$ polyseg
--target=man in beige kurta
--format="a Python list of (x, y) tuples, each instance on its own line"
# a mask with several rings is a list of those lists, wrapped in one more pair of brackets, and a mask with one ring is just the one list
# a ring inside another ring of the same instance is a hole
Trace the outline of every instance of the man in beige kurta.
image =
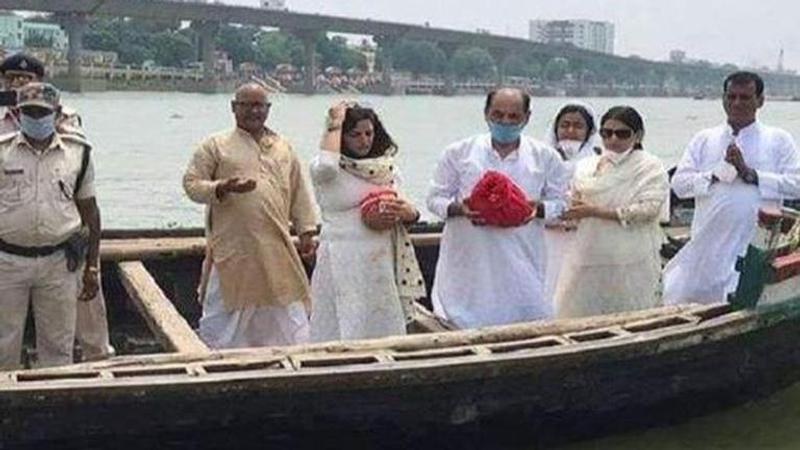
[(220, 348), (292, 344), (306, 341), (308, 337), (308, 314), (310, 303), (308, 282), (300, 256), (290, 237), (290, 222), (300, 238), (300, 253), (309, 258), (314, 252), (313, 237), (318, 221), (312, 195), (300, 162), (287, 140), (264, 126), (270, 106), (266, 92), (259, 85), (247, 84), (238, 89), (232, 105), (237, 125), (234, 129), (211, 135), (199, 145), (185, 173), (183, 182), (186, 193), (192, 200), (208, 205), (209, 210), (206, 233), (212, 265), (204, 300), (204, 311), (200, 323), (200, 335), (211, 347)]

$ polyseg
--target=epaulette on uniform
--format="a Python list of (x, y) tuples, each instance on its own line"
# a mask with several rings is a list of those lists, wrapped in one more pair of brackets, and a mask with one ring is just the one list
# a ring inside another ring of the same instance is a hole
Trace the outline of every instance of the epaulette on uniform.
[(69, 133), (64, 133), (60, 135), (61, 140), (67, 143), (71, 143), (80, 145), (84, 147), (88, 147), (90, 149), (94, 146), (84, 137), (82, 135)]
[(0, 145), (5, 145), (11, 142), (19, 133), (19, 131), (13, 131), (6, 133), (0, 134)]

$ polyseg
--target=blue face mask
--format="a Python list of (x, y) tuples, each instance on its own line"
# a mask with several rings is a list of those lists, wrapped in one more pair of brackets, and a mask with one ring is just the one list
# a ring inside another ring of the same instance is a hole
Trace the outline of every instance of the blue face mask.
[(522, 131), (525, 127), (527, 123), (515, 124), (505, 124), (489, 121), (488, 124), (491, 135), (493, 140), (502, 144), (507, 144), (512, 143), (519, 139)]
[(50, 114), (40, 118), (34, 118), (24, 114), (20, 114), (20, 127), (25, 135), (36, 140), (43, 140), (48, 138), (55, 133), (55, 113)]

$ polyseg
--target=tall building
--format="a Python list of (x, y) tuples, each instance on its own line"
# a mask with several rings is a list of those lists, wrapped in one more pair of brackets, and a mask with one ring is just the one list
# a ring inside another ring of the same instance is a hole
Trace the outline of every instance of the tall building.
[(529, 40), (536, 42), (558, 44), (570, 44), (583, 49), (610, 54), (614, 53), (615, 30), (613, 23), (584, 20), (557, 20), (553, 21), (541, 20), (530, 20), (529, 25)]
[(23, 32), (25, 41), (38, 43), (38, 46), (53, 48), (59, 50), (65, 50), (68, 45), (68, 39), (65, 33), (58, 24), (34, 22), (23, 22)]
[(24, 38), (23, 21), (22, 17), (7, 13), (0, 14), (0, 47), (5, 50), (12, 49), (19, 49), (23, 47), (24, 43)]

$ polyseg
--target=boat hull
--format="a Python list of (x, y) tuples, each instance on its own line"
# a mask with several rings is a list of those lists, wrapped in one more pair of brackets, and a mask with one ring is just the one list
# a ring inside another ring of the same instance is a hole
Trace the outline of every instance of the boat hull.
[[(28, 386), (0, 389), (0, 410), (5, 412), (0, 429), (4, 445), (101, 441), (110, 436), (135, 440), (163, 435), (196, 437), (226, 429), (230, 439), (258, 436), (293, 442), (314, 442), (320, 435), (357, 436), (378, 439), (390, 435), (402, 440), (431, 442), (431, 437), (479, 436), (492, 442), (514, 441), (549, 444), (684, 419), (771, 393), (800, 379), (800, 319), (781, 311), (764, 316), (754, 312), (731, 313), (706, 319), (700, 331), (674, 327), (673, 331), (622, 336), (603, 341), (582, 343), (570, 348), (545, 348), (500, 354), (484, 352), (398, 364), (396, 357), (390, 362), (375, 361), (328, 367), (308, 366), (292, 354), (261, 360), (261, 366), (240, 366), (246, 370), (193, 377), (177, 370), (173, 377), (163, 371), (150, 378), (138, 376), (127, 382), (118, 375), (111, 380), (88, 383), (79, 378), (60, 380), (46, 387), (42, 381), (30, 381)], [(232, 436), (229, 430), (243, 430)]]

